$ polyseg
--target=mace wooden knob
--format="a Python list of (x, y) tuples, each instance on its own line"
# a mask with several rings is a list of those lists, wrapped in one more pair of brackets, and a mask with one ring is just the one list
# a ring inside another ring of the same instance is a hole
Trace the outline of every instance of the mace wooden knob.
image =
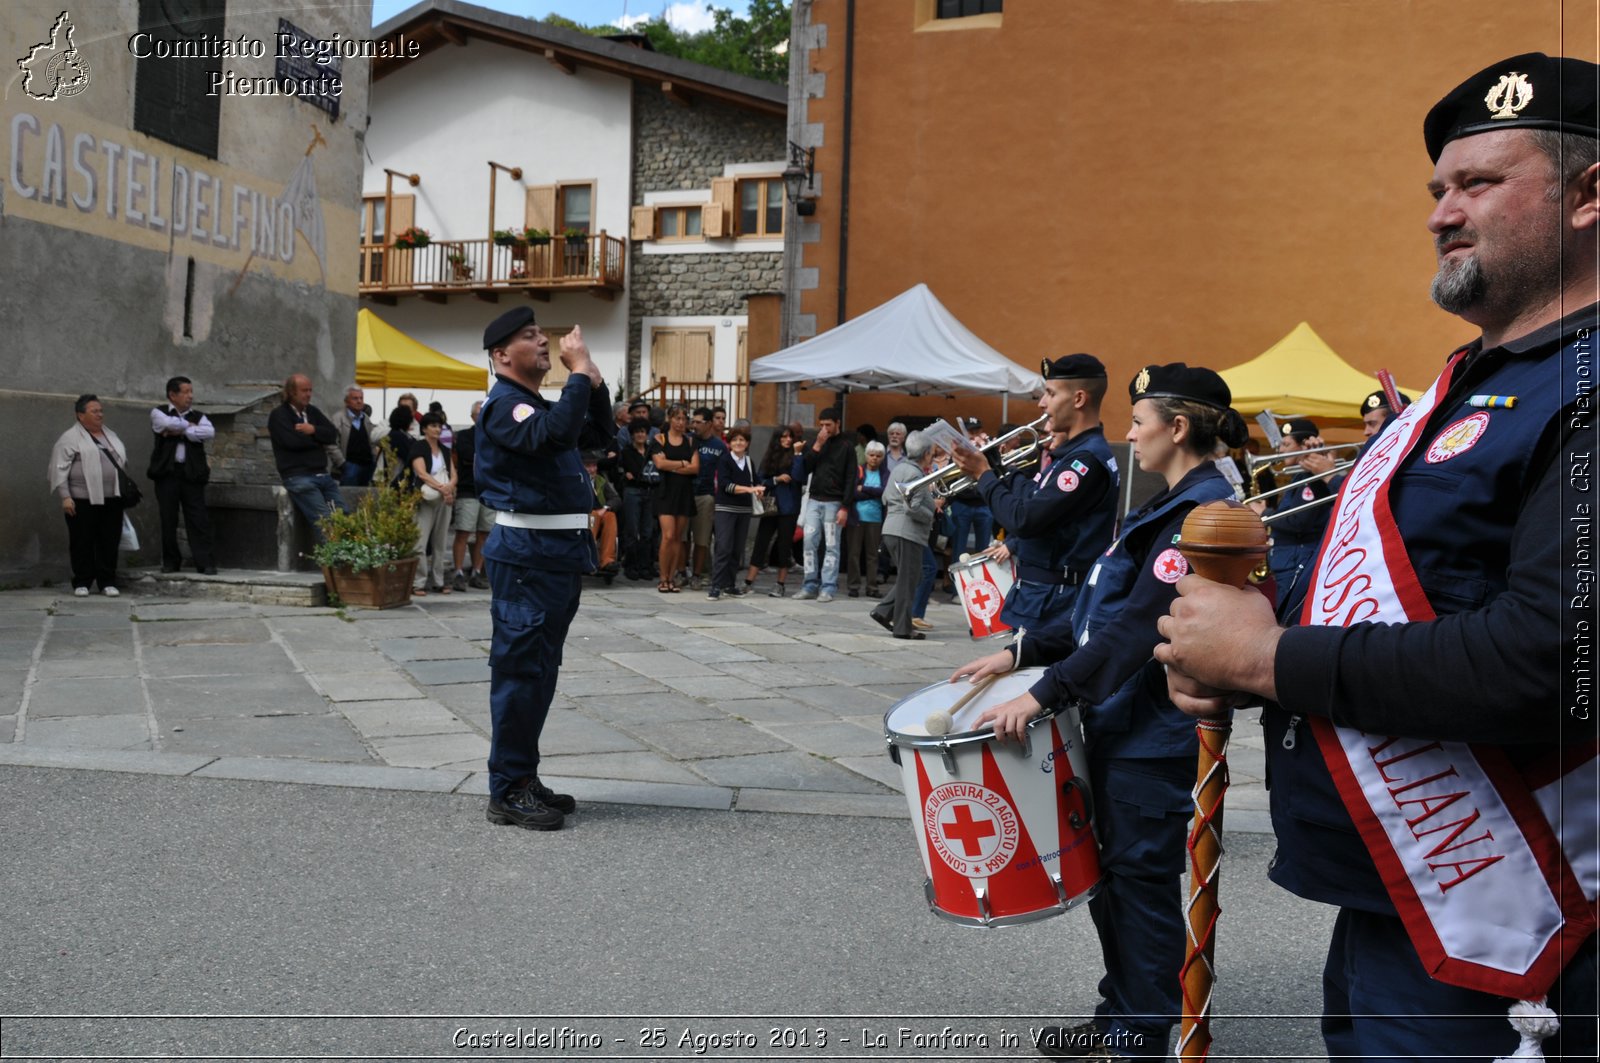
[(1268, 531), (1259, 516), (1251, 508), (1232, 500), (1218, 500), (1195, 507), (1183, 522), (1180, 540), (1175, 544), (1195, 573), (1207, 579), (1242, 588), (1249, 576), (1265, 558), (1268, 546)]

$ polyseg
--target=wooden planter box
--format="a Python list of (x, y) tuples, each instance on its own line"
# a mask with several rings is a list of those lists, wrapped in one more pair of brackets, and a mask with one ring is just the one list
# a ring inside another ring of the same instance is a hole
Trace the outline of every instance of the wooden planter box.
[(413, 556), (356, 573), (345, 568), (333, 569), (323, 568), (324, 579), (329, 589), (335, 593), (343, 604), (385, 609), (409, 603), (415, 574), (419, 558)]

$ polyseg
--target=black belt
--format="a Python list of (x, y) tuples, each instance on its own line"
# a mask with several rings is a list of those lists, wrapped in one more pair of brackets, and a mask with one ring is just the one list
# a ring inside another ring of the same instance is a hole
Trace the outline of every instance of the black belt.
[(1054, 570), (1028, 564), (1019, 563), (1017, 567), (1017, 578), (1045, 584), (1061, 586), (1077, 586), (1083, 581), (1083, 573), (1070, 569)]

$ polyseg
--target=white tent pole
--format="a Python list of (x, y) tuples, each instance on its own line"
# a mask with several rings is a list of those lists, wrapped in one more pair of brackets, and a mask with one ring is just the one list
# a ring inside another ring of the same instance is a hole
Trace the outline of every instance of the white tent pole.
[(1009, 423), (1008, 409), (1009, 397), (1009, 392), (1002, 393), (1002, 416), (1001, 420), (1002, 424)]

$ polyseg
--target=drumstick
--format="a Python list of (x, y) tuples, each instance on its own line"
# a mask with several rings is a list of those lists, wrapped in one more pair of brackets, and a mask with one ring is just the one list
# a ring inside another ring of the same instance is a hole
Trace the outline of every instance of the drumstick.
[(976, 697), (985, 691), (998, 677), (998, 673), (993, 673), (972, 684), (971, 689), (947, 709), (938, 710), (930, 714), (925, 721), (925, 728), (930, 735), (938, 736), (946, 734), (951, 730), (954, 716)]

